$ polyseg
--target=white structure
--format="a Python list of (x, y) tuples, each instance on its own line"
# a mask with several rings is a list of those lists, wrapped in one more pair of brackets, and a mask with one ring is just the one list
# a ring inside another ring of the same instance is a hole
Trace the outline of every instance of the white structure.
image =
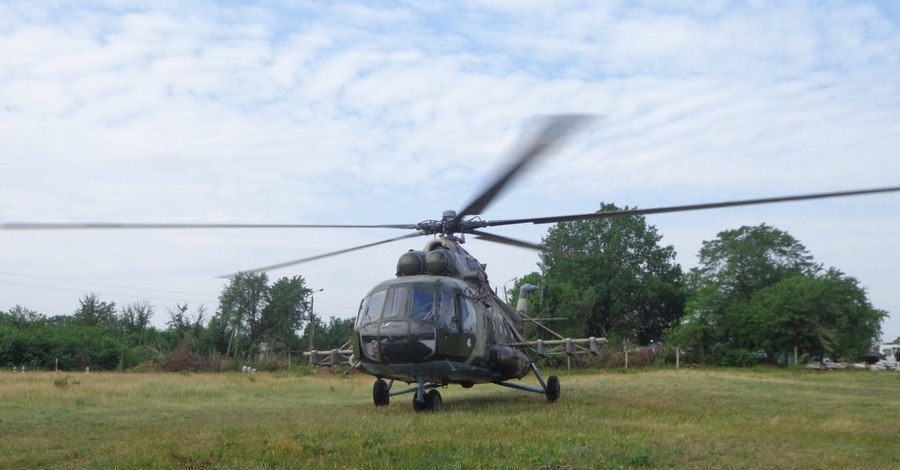
[(879, 355), (883, 356), (885, 361), (892, 362), (896, 362), (897, 358), (898, 352), (900, 352), (900, 344), (883, 344), (879, 346), (878, 351)]

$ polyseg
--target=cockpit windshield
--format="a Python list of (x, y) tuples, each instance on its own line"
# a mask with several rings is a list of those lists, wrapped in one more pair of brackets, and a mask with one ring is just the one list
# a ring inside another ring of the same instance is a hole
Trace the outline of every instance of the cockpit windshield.
[(361, 303), (357, 325), (367, 324), (382, 319), (402, 319), (406, 318), (430, 322), (438, 322), (448, 326), (455, 325), (456, 317), (455, 295), (451, 292), (425, 285), (395, 285), (387, 289), (374, 292)]
[(357, 326), (367, 324), (380, 319), (382, 309), (383, 307), (387, 290), (381, 290), (373, 293), (362, 301), (357, 321)]

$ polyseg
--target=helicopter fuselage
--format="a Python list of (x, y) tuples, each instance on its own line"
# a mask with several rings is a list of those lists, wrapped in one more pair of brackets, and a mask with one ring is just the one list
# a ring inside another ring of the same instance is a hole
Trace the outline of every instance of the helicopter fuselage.
[(441, 239), (429, 243), (424, 252), (411, 251), (402, 257), (398, 266), (398, 277), (383, 282), (374, 287), (361, 302), (353, 339), (354, 354), (362, 371), (380, 378), (399, 380), (409, 383), (420, 381), (441, 385), (456, 383), (468, 386), (478, 383), (495, 383), (521, 378), (529, 372), (530, 360), (522, 351), (509, 345), (521, 342), (522, 321), (518, 313), (499, 299), (489, 287), (482, 266), (453, 240)]

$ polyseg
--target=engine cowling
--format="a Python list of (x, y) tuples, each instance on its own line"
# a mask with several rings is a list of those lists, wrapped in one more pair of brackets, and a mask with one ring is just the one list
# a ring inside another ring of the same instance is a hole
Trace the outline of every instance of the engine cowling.
[(528, 372), (529, 362), (528, 358), (524, 353), (517, 349), (507, 346), (497, 345), (490, 347), (490, 357), (495, 369), (499, 370), (505, 377), (510, 377), (521, 378)]

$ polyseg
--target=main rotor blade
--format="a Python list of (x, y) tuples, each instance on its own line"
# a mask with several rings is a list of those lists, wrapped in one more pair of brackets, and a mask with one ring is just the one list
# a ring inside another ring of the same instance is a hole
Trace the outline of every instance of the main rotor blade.
[(722, 202), (643, 209), (633, 209), (609, 212), (600, 212), (559, 216), (491, 221), (485, 222), (485, 226), (499, 226), (528, 223), (537, 224), (543, 224), (573, 221), (601, 219), (628, 216), (693, 211), (731, 207), (768, 204), (786, 202), (865, 195), (900, 191), (900, 186), (890, 187), (821, 193), (765, 198), (752, 199)]
[(588, 121), (589, 117), (585, 115), (555, 115), (546, 117), (542, 127), (534, 134), (534, 139), (519, 152), (512, 160), (512, 164), (499, 177), (468, 205), (460, 211), (453, 222), (458, 223), (465, 216), (481, 214), (492, 201), (502, 190), (511, 181), (529, 164), (537, 157), (545, 153), (554, 144), (561, 141), (581, 125)]
[(507, 245), (514, 246), (541, 251), (547, 250), (544, 246), (525, 241), (515, 239), (477, 230), (470, 230), (469, 233), (476, 235), (476, 238), (487, 241), (499, 243)]
[(104, 222), (92, 223), (55, 223), (8, 222), (0, 224), (0, 230), (51, 230), (86, 229), (90, 230), (97, 229), (234, 229), (246, 229), (251, 228), (260, 229), (303, 228), (379, 228), (416, 229), (416, 224), (355, 225), (329, 224), (250, 224), (196, 223), (108, 223)]
[[(389, 239), (336, 251), (277, 264), (243, 271), (240, 272), (260, 273), (317, 260), (342, 254), (375, 246), (405, 239), (418, 237), (425, 234), (418, 232)], [(216, 276), (220, 278), (232, 278), (239, 273), (232, 273), (226, 275)]]
[(476, 234), (476, 238), (507, 245), (540, 251), (544, 253), (551, 253), (557, 256), (571, 259), (586, 258), (582, 254), (563, 251), (559, 250), (555, 250), (545, 246), (529, 242), (511, 238), (477, 230), (470, 230), (468, 233)]

